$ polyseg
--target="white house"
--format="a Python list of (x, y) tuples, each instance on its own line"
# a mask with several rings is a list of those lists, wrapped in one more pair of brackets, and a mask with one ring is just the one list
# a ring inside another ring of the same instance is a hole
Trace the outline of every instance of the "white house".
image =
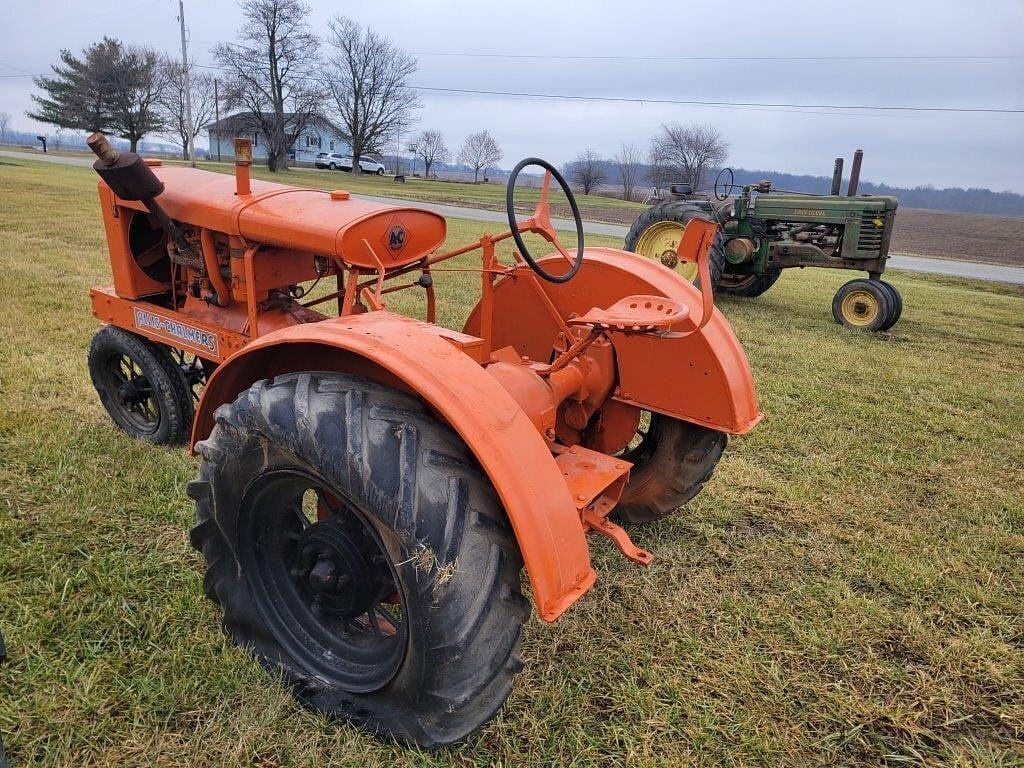
[[(207, 126), (210, 146), (210, 157), (215, 158), (230, 159), (233, 155), (233, 140), (240, 137), (251, 138), (253, 143), (252, 152), (254, 160), (265, 160), (267, 156), (266, 139), (259, 130), (252, 114), (242, 112), (227, 116)], [(316, 155), (322, 152), (348, 153), (350, 149), (339, 128), (324, 118), (314, 118), (306, 124), (300, 135), (288, 134), (293, 141), (288, 156), (291, 161), (314, 163)], [(286, 129), (294, 117), (293, 113), (286, 113)]]

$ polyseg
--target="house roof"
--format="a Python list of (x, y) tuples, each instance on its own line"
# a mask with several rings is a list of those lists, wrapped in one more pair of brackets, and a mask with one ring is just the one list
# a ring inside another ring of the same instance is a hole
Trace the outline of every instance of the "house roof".
[[(225, 117), (220, 120), (209, 123), (204, 127), (209, 131), (215, 131), (221, 133), (247, 133), (257, 131), (257, 123), (255, 115), (250, 112), (239, 112)], [(341, 129), (336, 125), (322, 116), (314, 116), (312, 122), (335, 133), (338, 137), (343, 135)], [(295, 113), (284, 113), (286, 126), (295, 119)], [(271, 113), (261, 113), (269, 117)]]

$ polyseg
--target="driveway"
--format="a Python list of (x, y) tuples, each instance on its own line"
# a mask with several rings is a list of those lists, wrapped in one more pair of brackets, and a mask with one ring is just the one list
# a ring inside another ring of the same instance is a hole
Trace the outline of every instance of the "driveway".
[[(905, 255), (891, 255), (888, 261), (888, 266), (895, 269), (1015, 284), (1024, 285), (1024, 268), (964, 261)], [(453, 205), (404, 200), (397, 198), (353, 194), (354, 197), (374, 202), (399, 206), (412, 205), (433, 211), (447, 217), (502, 223), (507, 221), (505, 214), (500, 212)], [(0, 150), (0, 156), (44, 161), (65, 165), (91, 167), (93, 160), (87, 157), (35, 154), (17, 151)], [(625, 238), (627, 228), (620, 225), (584, 221), (585, 233)], [(560, 230), (573, 230), (574, 224), (570, 220), (554, 218), (553, 223)]]

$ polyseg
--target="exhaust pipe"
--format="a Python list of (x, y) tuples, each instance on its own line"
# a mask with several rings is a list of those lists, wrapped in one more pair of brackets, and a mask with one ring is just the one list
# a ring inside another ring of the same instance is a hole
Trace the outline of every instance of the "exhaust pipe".
[(841, 185), (844, 160), (841, 156), (835, 159), (834, 169), (830, 194), (836, 196), (841, 194)]
[(178, 251), (192, 263), (199, 263), (199, 257), (186, 237), (182, 228), (171, 219), (155, 199), (163, 192), (165, 187), (140, 155), (132, 152), (118, 152), (102, 132), (94, 132), (85, 141), (98, 159), (93, 165), (94, 170), (121, 200), (140, 201), (168, 234)]
[(854, 154), (847, 196), (853, 196), (857, 194), (860, 173), (863, 155), (863, 150), (857, 149)]

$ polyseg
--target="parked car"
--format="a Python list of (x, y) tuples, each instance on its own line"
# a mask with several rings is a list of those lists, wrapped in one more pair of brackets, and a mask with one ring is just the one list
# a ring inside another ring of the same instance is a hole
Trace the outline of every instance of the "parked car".
[[(344, 155), (337, 153), (319, 153), (314, 161), (317, 168), (326, 168), (332, 170), (338, 169), (351, 172), (353, 165), (353, 159), (351, 155)], [(360, 167), (363, 173), (372, 173), (382, 176), (385, 174), (385, 167), (380, 163), (368, 158), (364, 157), (360, 159)]]

